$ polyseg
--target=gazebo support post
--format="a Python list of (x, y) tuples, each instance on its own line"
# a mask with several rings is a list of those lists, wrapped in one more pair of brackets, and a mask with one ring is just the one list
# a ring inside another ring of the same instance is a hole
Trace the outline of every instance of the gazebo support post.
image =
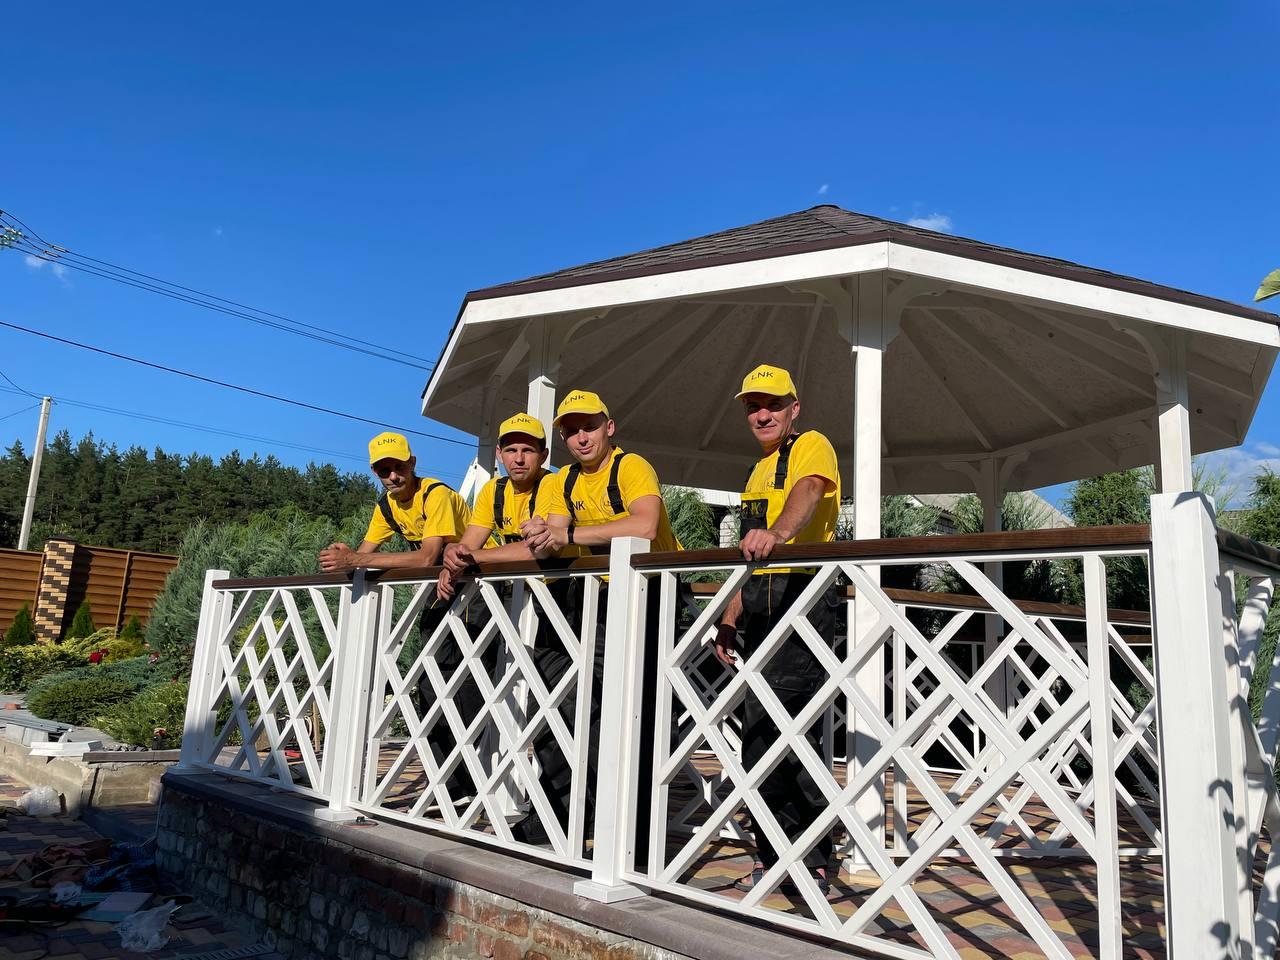
[[(544, 425), (544, 429), (550, 430), (555, 408), (556, 381), (559, 368), (560, 351), (563, 341), (552, 342), (550, 324), (546, 318), (538, 318), (531, 326), (527, 334), (529, 343), (527, 412)], [(551, 466), (551, 460), (548, 456), (547, 466)]]
[[(847, 280), (850, 288), (836, 312), (843, 333), (851, 346), (854, 380), (854, 469), (852, 491), (854, 502), (854, 535), (856, 539), (878, 539), (881, 535), (882, 404), (882, 367), (890, 318), (886, 310), (886, 277), (882, 274), (870, 274)], [(856, 811), (883, 847), (885, 840), (885, 784), (882, 776), (854, 802)], [(885, 660), (883, 645), (857, 673), (854, 680), (868, 701), (883, 712), (885, 683)], [(856, 773), (879, 748), (879, 741), (857, 723), (856, 710), (847, 710), (850, 774)], [(848, 633), (851, 646), (867, 643), (879, 617), (868, 599), (854, 595)], [(868, 869), (871, 860), (855, 847), (847, 851), (846, 868), (855, 871)], [(870, 567), (866, 572), (878, 583), (880, 570)]]

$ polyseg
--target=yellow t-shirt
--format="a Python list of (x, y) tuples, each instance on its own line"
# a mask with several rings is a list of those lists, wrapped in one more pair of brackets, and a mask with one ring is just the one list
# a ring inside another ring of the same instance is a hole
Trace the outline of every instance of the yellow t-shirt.
[[(387, 497), (391, 512), (405, 540), (417, 543), (432, 537), (443, 537), (445, 543), (457, 542), (470, 520), (470, 512), (464, 500), (448, 486), (429, 478), (419, 478), (419, 484), (412, 499), (404, 504), (393, 497)], [(365, 537), (366, 541), (382, 544), (391, 539), (395, 532), (383, 516), (379, 507), (375, 506)]]
[[(802, 543), (829, 542), (835, 540), (841, 495), (841, 483), (836, 454), (830, 441), (818, 431), (807, 431), (796, 438), (791, 448), (785, 483), (780, 493), (775, 486), (776, 471), (779, 454), (778, 448), (757, 462), (747, 480), (743, 495), (762, 494), (769, 496), (768, 525), (775, 522), (796, 483), (807, 476), (817, 476), (827, 481), (827, 490), (817, 505), (808, 524), (786, 543)], [(783, 573), (791, 569), (778, 569), (770, 572)]]
[[(499, 536), (498, 543), (511, 542), (521, 538), (520, 529), (521, 524), (535, 515), (545, 516), (552, 498), (552, 488), (556, 482), (552, 473), (542, 468), (528, 491), (520, 492), (512, 482), (505, 483), (503, 517), (495, 517), (494, 510), (496, 495), (500, 477), (491, 478), (482, 488), (476, 498), (470, 521), (472, 525), (486, 527)], [(529, 504), (536, 487), (536, 502)]]
[[(628, 507), (638, 498), (651, 495), (661, 497), (660, 485), (655, 471), (648, 461), (636, 454), (627, 454), (619, 467), (618, 482), (623, 512), (615, 513), (610, 503), (608, 489), (613, 463), (624, 452), (615, 447), (609, 460), (593, 473), (581, 472), (572, 492), (573, 512), (568, 509), (564, 489), (571, 471), (567, 469), (560, 471), (552, 484), (552, 496), (548, 503), (548, 515), (571, 517), (578, 527), (593, 526), (630, 516)], [(672, 551), (682, 549), (672, 531), (665, 504), (661, 504), (658, 535), (651, 545), (652, 552)]]

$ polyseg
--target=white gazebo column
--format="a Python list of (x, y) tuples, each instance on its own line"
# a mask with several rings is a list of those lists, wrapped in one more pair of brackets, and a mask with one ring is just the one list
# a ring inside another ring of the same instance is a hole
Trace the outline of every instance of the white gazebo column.
[[(881, 535), (882, 405), (883, 355), (887, 345), (885, 275), (873, 274), (849, 280), (852, 289), (847, 333), (852, 349), (854, 381), (854, 468), (851, 491), (854, 499), (854, 535), (856, 539), (879, 539)], [(867, 700), (883, 715), (885, 683), (885, 659), (883, 646), (870, 657), (854, 678)], [(855, 710), (848, 711), (850, 777), (854, 775), (878, 751), (880, 743), (858, 719)], [(884, 781), (882, 777), (855, 802), (855, 808), (883, 847), (885, 837)], [(855, 595), (848, 632), (851, 648), (868, 641), (879, 618), (868, 598)], [(864, 869), (871, 863), (866, 853), (854, 847), (847, 865), (854, 870)], [(879, 582), (880, 569), (870, 567), (867, 572), (872, 581)]]
[(1160, 493), (1177, 493), (1190, 491), (1193, 487), (1185, 336), (1179, 331), (1169, 331), (1160, 340), (1156, 354), (1158, 365), (1155, 376), (1157, 396), (1157, 424), (1158, 428)]
[[(557, 379), (562, 341), (554, 337), (552, 324), (545, 318), (540, 318), (531, 325), (528, 334), (530, 346), (528, 368), (528, 387), (527, 412), (542, 423), (545, 430), (551, 430), (551, 422), (554, 417), (556, 399)], [(546, 464), (550, 467), (550, 457)]]

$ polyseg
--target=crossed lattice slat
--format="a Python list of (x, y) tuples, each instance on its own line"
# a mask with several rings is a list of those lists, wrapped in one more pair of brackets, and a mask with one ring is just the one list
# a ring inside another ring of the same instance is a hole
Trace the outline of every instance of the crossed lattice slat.
[[(261, 609), (238, 649), (233, 651), (236, 637), (262, 592), (247, 592), (217, 636), (217, 671), (211, 703), (219, 704), (225, 696), (230, 705), (230, 717), (212, 744), (206, 761), (225, 769), (246, 770), (252, 777), (270, 780), (287, 787), (318, 789), (324, 781), (326, 751), (317, 756), (307, 726), (313, 707), (324, 732), (328, 730), (331, 714), (329, 693), (338, 634), (322, 590), (311, 588), (307, 592), (328, 650), (322, 662), (317, 659), (293, 591), (281, 589), (268, 592)], [(284, 751), (291, 746), (297, 749), (307, 780), (300, 784)], [(233, 732), (240, 733), (241, 743), (229, 760), (222, 755)], [(265, 760), (259, 757), (255, 745), (260, 736), (265, 736), (269, 746)], [(299, 696), (295, 685), (305, 677), (305, 691)], [(261, 640), (267, 646), (260, 658), (256, 648)], [(291, 639), (295, 648), (290, 658), (285, 647)], [(249, 717), (249, 707), (257, 708), (256, 720)], [(283, 623), (277, 627), (276, 613), (283, 612)]]
[[(733, 785), (698, 831), (668, 863), (651, 856), (649, 883), (674, 884), (717, 830), (743, 806), (779, 853), (779, 860), (741, 905), (753, 909), (788, 875), (796, 885), (818, 924), (850, 942), (875, 941), (862, 933), (892, 898), (898, 902), (930, 949), (943, 957), (956, 955), (943, 932), (910, 886), (915, 877), (946, 844), (955, 841), (971, 856), (1047, 955), (1067, 956), (1064, 946), (975, 832), (970, 822), (1020, 774), (1030, 778), (1051, 808), (1069, 825), (1088, 849), (1095, 845), (1090, 826), (1044, 765), (1042, 755), (1087, 708), (1089, 695), (1081, 686), (1026, 740), (994, 710), (982, 688), (997, 662), (965, 681), (932, 643), (923, 637), (859, 567), (842, 563), (841, 568), (876, 609), (879, 621), (840, 661), (806, 619), (807, 610), (840, 570), (831, 565), (819, 574), (709, 706), (681, 668), (684, 653), (724, 604), (713, 602), (678, 644), (669, 629), (663, 643), (665, 688), (673, 692), (694, 719), (694, 727), (673, 751), (660, 753), (654, 808), (653, 833), (661, 832), (662, 785), (670, 782), (701, 741), (710, 744)], [(852, 807), (853, 800), (875, 786), (889, 763), (896, 763), (925, 798), (938, 822), (926, 825), (915, 852), (896, 868)], [(928, 773), (917, 741), (945, 726), (940, 717), (955, 704), (974, 720), (999, 753), (999, 762), (959, 805)], [(881, 885), (849, 920), (840, 922), (803, 867), (803, 856), (839, 820), (881, 877)], [(891, 729), (857, 686), (853, 674), (896, 633), (919, 665), (935, 678), (936, 688), (917, 699), (918, 707), (906, 722)], [(848, 697), (859, 719), (881, 746), (842, 789), (802, 733), (840, 692)], [(793, 844), (786, 836), (759, 795), (759, 785), (790, 749), (826, 797), (827, 807)], [(794, 717), (789, 716), (758, 671), (792, 630), (827, 668), (828, 676), (815, 697)], [(751, 770), (745, 770), (720, 729), (720, 722), (750, 691), (773, 718), (780, 735)], [(1074, 668), (1032, 624), (1023, 622), (1020, 632), (1066, 675)], [(996, 591), (970, 564), (960, 571), (982, 593)], [(732, 582), (720, 592), (726, 603), (738, 585)]]
[[(381, 807), (410, 763), (416, 758), (424, 770), (426, 786), (407, 816), (431, 822), (427, 807), (434, 798), (437, 821), (454, 832), (482, 832), (481, 815), (503, 843), (515, 844), (504, 805), (504, 790), (527, 796), (548, 834), (555, 855), (580, 860), (584, 837), (583, 799), (587, 741), (585, 731), (591, 691), (598, 578), (588, 578), (581, 636), (575, 634), (542, 579), (520, 578), (517, 591), (528, 591), (518, 627), (493, 583), (485, 579), (469, 586), (433, 631), (415, 661), (401, 674), (397, 659), (428, 597), (427, 584), (419, 589), (397, 622), (385, 616), (377, 647), (378, 681), (374, 688), (386, 692), (387, 702), (377, 711), (372, 723), (364, 804)], [(547, 728), (574, 771), (568, 828), (562, 828), (540, 784), (530, 753), (534, 740)], [(571, 665), (549, 690), (535, 667), (530, 649), (540, 616), (545, 617), (571, 657)], [(398, 715), (408, 727), (408, 738), (386, 772), (379, 776), (375, 766), (382, 736)], [(468, 678), (477, 686), (482, 704), (475, 717), (465, 723), (453, 699)], [(462, 663), (446, 677), (435, 657), (446, 637), (452, 637), (462, 653)], [(448, 780), (461, 763), (475, 785), (475, 795), (467, 800), (450, 796)], [(427, 736), (441, 723), (451, 732), (455, 744), (437, 764)], [(495, 682), (481, 658), (492, 643), (499, 643), (509, 662)], [(429, 684), (435, 702), (419, 717), (410, 694), (422, 677)], [(462, 613), (481, 605), (489, 619), (473, 638)], [(572, 732), (561, 714), (561, 704), (572, 692), (575, 697), (575, 724)], [(495, 749), (492, 757), (484, 756), (477, 740), (487, 734)], [(520, 709), (516, 688), (526, 690), (532, 708)]]

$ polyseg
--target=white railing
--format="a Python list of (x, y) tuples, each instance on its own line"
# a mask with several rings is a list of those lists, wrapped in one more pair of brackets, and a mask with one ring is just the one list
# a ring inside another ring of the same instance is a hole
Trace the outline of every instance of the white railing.
[[(724, 606), (752, 573), (730, 550), (645, 555), (645, 541), (615, 540), (610, 554), (548, 569), (509, 565), (483, 571), (447, 609), (429, 613), (436, 581), (428, 574), (237, 581), (211, 570), (206, 584), (180, 770), (242, 777), (316, 797), (326, 817), (376, 816), (514, 850), (588, 873), (578, 892), (607, 901), (654, 891), (893, 957), (959, 957), (964, 932), (929, 893), (933, 871), (960, 863), (990, 885), (992, 904), (1045, 956), (1066, 957), (1079, 950), (1023, 883), (1025, 867), (1070, 869), (1096, 905), (1097, 956), (1121, 955), (1121, 875), (1131, 864), (1163, 862), (1171, 951), (1186, 957), (1274, 954), (1280, 866), (1268, 840), (1280, 816), (1273, 770), (1280, 733), (1280, 655), (1263, 668), (1256, 663), (1280, 555), (1241, 541), (1219, 550), (1207, 501), (1156, 497), (1151, 527), (847, 543), (786, 550), (772, 564), (815, 572), (763, 639), (730, 670), (712, 657), (709, 642)], [(1075, 567), (1084, 602), (1074, 607), (1017, 602), (996, 584), (994, 564), (1046, 560)], [(761, 668), (789, 643), (821, 665), (816, 692), (787, 708)], [(1155, 616), (1107, 608), (1107, 570), (1118, 563), (1145, 565), (1152, 575)], [(761, 835), (777, 854), (750, 893), (708, 879), (706, 865), (731, 854), (749, 860)], [(881, 588), (886, 566), (949, 572), (967, 596)], [(813, 807), (790, 833), (769, 799), (775, 770), (807, 788)], [(843, 615), (834, 635), (820, 636), (810, 615), (834, 587)], [(1248, 717), (1248, 684), (1267, 665), (1272, 672), (1259, 726)], [(700, 571), (723, 579), (691, 605), (684, 582)], [(743, 710), (771, 732), (744, 744)], [(825, 895), (808, 865), (824, 858), (832, 890)], [(1247, 585), (1238, 621), (1232, 573)]]

